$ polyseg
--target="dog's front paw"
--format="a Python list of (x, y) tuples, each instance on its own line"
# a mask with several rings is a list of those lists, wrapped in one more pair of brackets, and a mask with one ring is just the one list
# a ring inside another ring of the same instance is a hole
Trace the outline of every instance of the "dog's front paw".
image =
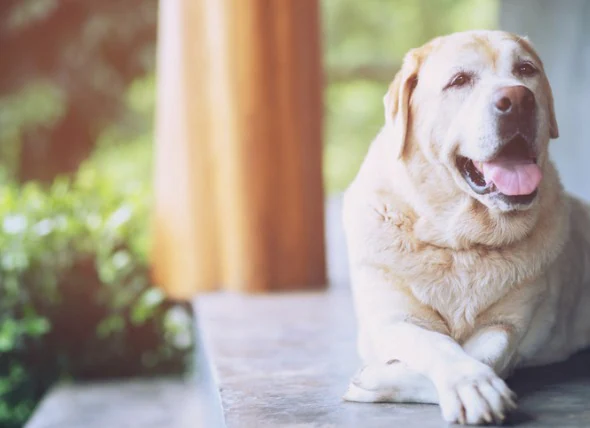
[(439, 396), (439, 401), (443, 417), (447, 422), (474, 425), (504, 421), (507, 413), (516, 408), (515, 401), (516, 397), (503, 380), (497, 376), (491, 368), (481, 363), (471, 363), (467, 365), (446, 366), (445, 371), (436, 383)]

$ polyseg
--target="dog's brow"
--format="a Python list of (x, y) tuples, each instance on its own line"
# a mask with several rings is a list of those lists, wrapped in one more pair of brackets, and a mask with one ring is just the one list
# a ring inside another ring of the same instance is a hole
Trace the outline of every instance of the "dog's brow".
[(518, 55), (516, 59), (515, 64), (518, 64), (524, 62), (529, 62), (536, 67), (540, 68), (542, 66), (541, 65), (536, 59), (531, 56), (525, 55)]
[(454, 75), (458, 73), (467, 73), (474, 74), (473, 68), (468, 66), (466, 66), (463, 64), (459, 65), (456, 65), (452, 67), (448, 70), (448, 74), (450, 75)]
[(537, 53), (528, 40), (527, 40), (523, 38), (519, 37), (516, 41), (519, 46), (520, 47), (532, 58), (531, 61), (536, 65), (542, 69), (543, 65), (542, 61)]

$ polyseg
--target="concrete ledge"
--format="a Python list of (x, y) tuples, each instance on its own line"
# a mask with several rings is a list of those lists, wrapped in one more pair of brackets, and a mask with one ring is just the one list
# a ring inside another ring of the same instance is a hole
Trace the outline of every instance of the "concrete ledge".
[[(197, 304), (198, 330), (197, 376), (110, 382), (63, 384), (50, 391), (26, 426), (30, 428), (103, 428), (107, 427), (178, 428), (205, 428), (348, 427), (379, 428), (383, 427), (426, 428), (447, 426), (440, 417), (438, 407), (430, 405), (363, 404), (343, 402), (341, 397), (358, 365), (355, 350), (355, 327), (350, 296), (345, 290), (327, 292), (248, 296), (217, 294), (199, 297)], [(590, 352), (585, 352), (561, 364), (519, 372), (508, 382), (519, 395), (519, 411), (511, 417), (509, 424), (523, 427), (572, 428), (590, 427)]]
[(202, 296), (197, 302), (196, 312), (200, 321), (201, 328), (205, 331), (218, 384), (226, 423), (229, 428), (260, 427), (390, 427), (416, 421), (412, 426), (424, 428), (441, 426), (438, 408), (430, 405), (369, 405), (343, 402), (341, 398), (347, 387), (349, 379), (359, 364), (355, 356), (355, 328), (349, 293), (342, 292), (244, 296), (225, 294)]
[[(322, 293), (245, 296), (226, 294), (216, 294), (200, 297), (197, 302), (197, 314), (204, 332), (219, 389), (226, 423), (229, 428), (258, 427), (393, 427), (397, 426), (423, 428), (447, 426), (442, 420), (437, 405), (365, 404), (343, 402), (341, 397), (358, 365), (355, 354), (355, 326), (349, 292), (342, 290)], [(584, 353), (560, 365), (519, 372), (509, 383), (520, 396), (519, 411), (511, 417), (509, 424), (525, 427), (590, 427), (590, 353)]]
[(131, 427), (154, 428), (190, 428), (206, 426), (195, 424), (202, 416), (198, 408), (196, 387), (193, 379), (167, 378), (169, 379), (139, 380), (66, 384), (58, 385), (47, 394), (26, 426), (26, 428), (118, 428)]
[(55, 387), (46, 395), (27, 424), (25, 428), (124, 428), (128, 427), (149, 428), (224, 428), (223, 416), (218, 392), (197, 325), (195, 374), (182, 377), (119, 380), (114, 381), (62, 384)]

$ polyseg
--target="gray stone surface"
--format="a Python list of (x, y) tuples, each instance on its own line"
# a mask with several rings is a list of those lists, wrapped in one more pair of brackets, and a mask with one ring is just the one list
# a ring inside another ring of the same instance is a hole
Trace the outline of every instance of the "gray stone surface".
[(223, 428), (225, 425), (218, 386), (212, 368), (212, 364), (209, 360), (209, 351), (203, 339), (204, 332), (197, 323), (196, 334), (196, 379), (197, 399), (196, 406), (198, 415), (196, 420), (193, 421), (193, 427), (212, 428)]
[(134, 379), (111, 381), (62, 384), (55, 387), (45, 396), (25, 428), (133, 428), (216, 428), (225, 426), (217, 384), (213, 378), (199, 329), (197, 328), (196, 344), (197, 348), (195, 373), (182, 377), (163, 377), (151, 379)]
[[(357, 368), (355, 349), (355, 327), (350, 296), (345, 290), (317, 293), (247, 296), (224, 294), (202, 296), (196, 303), (201, 326), (207, 334), (207, 341), (220, 391), (227, 426), (231, 428), (268, 427), (389, 427), (400, 426), (422, 428), (445, 426), (435, 405), (364, 404), (343, 402), (341, 398), (350, 377)], [(590, 427), (590, 353), (585, 353), (561, 365), (520, 372), (509, 382), (521, 398), (519, 411), (511, 416), (509, 423), (524, 427)]]
[(133, 379), (104, 382), (96, 382), (65, 384), (58, 385), (47, 394), (34, 413), (26, 428), (133, 428), (220, 428), (224, 426), (224, 419), (217, 384), (213, 378), (200, 330), (197, 325), (196, 348), (200, 351), (195, 354), (195, 370), (193, 374), (180, 377), (163, 377), (151, 379)]
[(203, 428), (207, 426), (197, 422), (202, 420), (195, 378), (164, 378), (166, 379), (142, 380), (135, 379), (126, 381), (65, 384), (57, 386), (46, 395), (31, 420), (27, 423), (26, 428), (188, 428)]

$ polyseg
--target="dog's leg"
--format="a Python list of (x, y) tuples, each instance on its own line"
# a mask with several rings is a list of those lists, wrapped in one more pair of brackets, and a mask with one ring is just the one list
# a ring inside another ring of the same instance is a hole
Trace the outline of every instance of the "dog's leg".
[[(406, 364), (396, 361), (389, 364), (372, 364), (362, 367), (353, 378), (343, 399), (350, 401), (371, 402), (430, 403), (435, 404), (439, 403), (437, 391), (433, 383), (425, 376), (411, 370)], [(481, 329), (465, 342), (463, 349), (472, 357), (492, 367), (498, 376), (505, 379), (511, 371), (515, 362), (513, 357), (515, 353), (510, 350), (510, 328), (502, 325), (496, 325)], [(500, 409), (495, 409), (500, 413)]]
[[(494, 370), (511, 360), (520, 339), (529, 324), (536, 302), (527, 291), (535, 287), (516, 288), (477, 319), (475, 336), (464, 344), (465, 349), (450, 336), (446, 322), (430, 307), (417, 300), (412, 292), (400, 286), (394, 287), (386, 271), (380, 271), (368, 266), (352, 270), (353, 287), (357, 315), (362, 332), (366, 332), (366, 342), (373, 362), (383, 364), (396, 360), (406, 365), (412, 372), (424, 376), (434, 385), (443, 417), (448, 422), (478, 424), (504, 419), (506, 414), (516, 407), (514, 402), (515, 396), (503, 380)], [(423, 394), (425, 388), (417, 388)], [(435, 394), (428, 394), (428, 398), (433, 398)], [(493, 337), (493, 346), (488, 344)], [(507, 326), (499, 330), (498, 325)]]
[(403, 363), (397, 361), (390, 364), (373, 364), (362, 367), (352, 379), (347, 391), (343, 398), (348, 401), (365, 402), (388, 402), (411, 403), (426, 403), (439, 404), (438, 395), (433, 383), (426, 377), (411, 370)]
[(444, 419), (450, 422), (473, 424), (479, 424), (503, 419), (508, 411), (515, 408), (514, 395), (492, 368), (469, 355), (463, 348), (450, 337), (406, 322), (400, 322), (381, 327), (377, 341), (374, 342), (377, 355), (401, 361), (414, 371), (428, 377), (435, 386)]
[(471, 356), (489, 366), (503, 379), (507, 378), (513, 369), (516, 363), (516, 340), (513, 327), (506, 324), (497, 324), (481, 328), (472, 335), (463, 345), (464, 350)]
[[(373, 364), (363, 367), (353, 379), (344, 398), (349, 401), (371, 402), (439, 403), (439, 393), (433, 382), (427, 377), (414, 371), (405, 364), (398, 361), (391, 364)], [(453, 406), (455, 412), (459, 412), (457, 421), (470, 424), (488, 422), (492, 419), (503, 420), (507, 411), (514, 407), (513, 394), (500, 379), (492, 373), (488, 372), (488, 381), (476, 381), (471, 385), (459, 386), (454, 392), (456, 399), (443, 397), (443, 403)], [(495, 370), (501, 376), (505, 376), (512, 367), (514, 353), (511, 327), (503, 325), (493, 325), (479, 329), (462, 347), (466, 354)], [(448, 421), (451, 413), (443, 407), (443, 414)]]

